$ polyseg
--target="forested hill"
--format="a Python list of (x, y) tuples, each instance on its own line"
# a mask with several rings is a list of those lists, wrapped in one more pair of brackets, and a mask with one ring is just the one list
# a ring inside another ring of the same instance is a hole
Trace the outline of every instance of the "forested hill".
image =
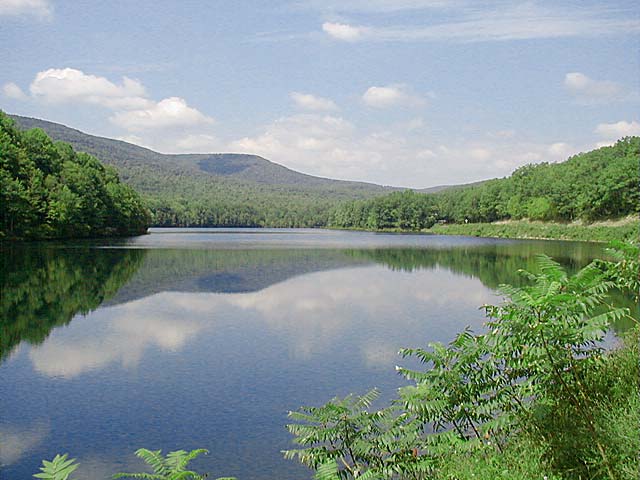
[(546, 163), (526, 165), (516, 170), (507, 178), (491, 180), (465, 187), (449, 189), (432, 194), (421, 194), (409, 191), (392, 193), (382, 197), (365, 201), (349, 202), (339, 207), (330, 221), (331, 225), (346, 228), (383, 229), (420, 229), (429, 228), (437, 222), (452, 223), (479, 223), (515, 219), (525, 219), (564, 222), (579, 220), (587, 222), (606, 219), (614, 219), (638, 213), (640, 208), (639, 173), (640, 137), (628, 137), (618, 141), (615, 145), (576, 155), (564, 162), (552, 164)]
[(296, 172), (258, 156), (239, 154), (197, 154), (167, 155), (121, 141), (89, 135), (56, 123), (19, 116), (11, 116), (23, 128), (41, 128), (54, 139), (70, 143), (75, 149), (94, 155), (104, 162), (117, 168), (122, 179), (143, 195), (152, 212), (154, 225), (175, 226), (311, 226), (326, 225), (331, 210), (340, 203), (348, 200), (372, 198), (399, 189), (361, 182), (342, 181), (316, 177)]
[(137, 193), (129, 186), (121, 183), (115, 169), (104, 165), (88, 153), (78, 153), (66, 142), (54, 142), (40, 129), (21, 131), (15, 127), (13, 120), (0, 110), (0, 239), (33, 239), (74, 238), (141, 234), (145, 232), (150, 220), (150, 214)]
[(226, 153), (212, 154), (162, 154), (149, 149), (122, 141), (90, 135), (63, 125), (39, 119), (12, 115), (17, 124), (24, 129), (41, 128), (54, 139), (70, 143), (78, 150), (89, 153), (99, 158), (104, 162), (122, 169), (144, 166), (151, 166), (176, 173), (216, 176), (229, 180), (237, 180), (272, 185), (285, 185), (328, 188), (337, 191), (341, 190), (354, 192), (350, 196), (357, 196), (357, 192), (386, 192), (397, 189), (364, 182), (344, 181), (313, 176), (294, 171), (256, 155)]

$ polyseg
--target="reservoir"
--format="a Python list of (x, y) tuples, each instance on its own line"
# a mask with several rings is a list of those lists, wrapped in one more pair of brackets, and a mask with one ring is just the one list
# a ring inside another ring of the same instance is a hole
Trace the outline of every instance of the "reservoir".
[(193, 462), (193, 470), (210, 473), (210, 478), (233, 476), (243, 479), (310, 479), (313, 473), (295, 462), (284, 460), (280, 450), (294, 448), (286, 428), (288, 412), (304, 405), (321, 405), (333, 397), (379, 389), (384, 404), (407, 382), (395, 373), (395, 365), (416, 366), (396, 354), (401, 347), (424, 347), (430, 342), (448, 342), (466, 326), (481, 332), (485, 319), (481, 305), (500, 303), (499, 284), (523, 284), (517, 269), (535, 269), (535, 255), (547, 254), (574, 272), (605, 252), (602, 244), (472, 238), (447, 236), (291, 229), (151, 229), (148, 235), (126, 239), (2, 246), (0, 333), (0, 479), (26, 479), (38, 471), (42, 459), (67, 452), (81, 463), (76, 478), (106, 479), (118, 471), (138, 471), (143, 465), (132, 453), (139, 448), (170, 450), (204, 448), (211, 452)]

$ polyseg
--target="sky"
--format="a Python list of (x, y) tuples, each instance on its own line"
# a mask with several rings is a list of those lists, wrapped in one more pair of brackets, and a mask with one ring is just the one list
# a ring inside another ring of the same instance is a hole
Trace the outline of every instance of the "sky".
[(373, 0), (329, 0), (177, 1), (0, 0), (0, 110), (53, 121), (96, 135), (125, 140), (164, 153), (250, 152), (300, 172), (326, 177), (417, 188), (469, 182), (508, 175), (523, 164), (566, 160), (568, 156), (612, 143), (626, 135), (640, 135), (640, 7), (635, 1)]

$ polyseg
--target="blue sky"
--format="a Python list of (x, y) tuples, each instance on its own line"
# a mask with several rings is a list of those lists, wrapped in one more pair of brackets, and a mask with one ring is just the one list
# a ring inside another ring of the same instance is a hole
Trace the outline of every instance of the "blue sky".
[(503, 176), (525, 163), (559, 160), (633, 134), (639, 135), (640, 9), (634, 2), (407, 0), (159, 1), (0, 0), (0, 108), (6, 111), (56, 121), (92, 134), (122, 139), (163, 152), (238, 152), (258, 154), (298, 171), (323, 176), (413, 187), (466, 182)]

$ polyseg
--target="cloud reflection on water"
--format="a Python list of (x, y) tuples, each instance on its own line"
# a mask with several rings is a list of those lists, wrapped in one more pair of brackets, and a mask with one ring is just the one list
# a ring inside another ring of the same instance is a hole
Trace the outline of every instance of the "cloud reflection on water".
[[(377, 266), (319, 272), (293, 278), (256, 292), (227, 294), (207, 293), (164, 292), (124, 304), (103, 308), (84, 317), (77, 317), (65, 330), (57, 330), (40, 346), (30, 348), (29, 356), (35, 369), (43, 375), (70, 378), (117, 363), (127, 370), (138, 365), (146, 349), (153, 348), (167, 352), (179, 352), (195, 339), (203, 335), (216, 335), (216, 328), (231, 322), (244, 322), (247, 328), (264, 328), (284, 339), (292, 358), (305, 360), (327, 351), (335, 341), (356, 327), (361, 330), (356, 348), (361, 352), (362, 361), (371, 368), (389, 364), (400, 346), (394, 342), (403, 336), (421, 344), (434, 339), (442, 339), (443, 331), (451, 331), (452, 322), (462, 322), (459, 327), (483, 317), (479, 311), (475, 319), (460, 319), (446, 314), (453, 309), (471, 311), (485, 302), (495, 300), (491, 292), (476, 279), (460, 276), (443, 269), (422, 270), (411, 272), (393, 271)], [(427, 321), (434, 338), (415, 338), (410, 332), (420, 331)]]
[(40, 422), (28, 427), (19, 427), (14, 425), (0, 424), (0, 465), (11, 465), (18, 461), (23, 456), (39, 446), (48, 436), (50, 432), (50, 427), (48, 423)]

